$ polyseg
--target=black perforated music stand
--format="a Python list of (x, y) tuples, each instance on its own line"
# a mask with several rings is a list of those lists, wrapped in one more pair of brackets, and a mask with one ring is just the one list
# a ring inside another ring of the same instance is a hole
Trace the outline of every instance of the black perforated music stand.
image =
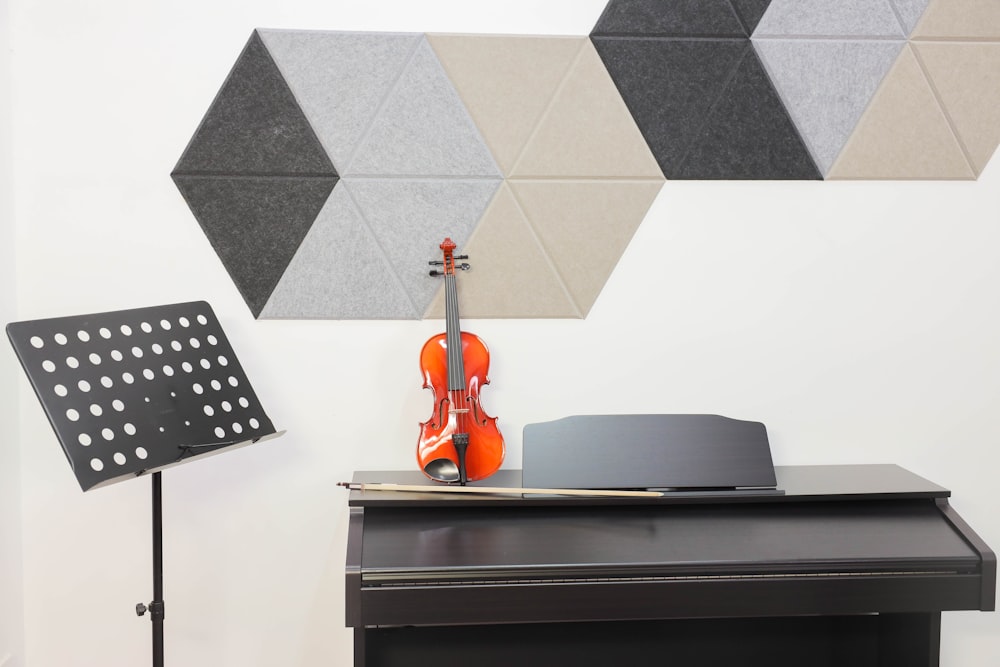
[(191, 460), (279, 435), (266, 415), (210, 305), (203, 301), (94, 314), (9, 323), (5, 330), (83, 491), (152, 473), (154, 601), (135, 607), (141, 617), (148, 609), (153, 625), (153, 667), (163, 666), (162, 531), (161, 470)]

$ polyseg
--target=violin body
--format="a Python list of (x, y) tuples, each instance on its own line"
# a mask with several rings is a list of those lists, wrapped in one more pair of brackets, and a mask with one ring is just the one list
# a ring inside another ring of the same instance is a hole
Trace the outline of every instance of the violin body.
[(442, 272), (432, 271), (430, 275), (445, 275), (446, 332), (432, 337), (424, 344), (420, 354), (420, 364), (424, 388), (431, 389), (435, 398), (431, 418), (421, 424), (416, 457), (420, 468), (426, 476), (437, 481), (465, 483), (485, 478), (497, 471), (504, 460), (505, 449), (504, 440), (496, 424), (496, 418), (489, 416), (481, 406), (480, 391), (487, 384), (490, 359), (488, 348), (477, 335), (460, 330), (453, 250), (455, 246), (448, 238), (441, 245), (445, 260), (431, 263), (445, 267)]

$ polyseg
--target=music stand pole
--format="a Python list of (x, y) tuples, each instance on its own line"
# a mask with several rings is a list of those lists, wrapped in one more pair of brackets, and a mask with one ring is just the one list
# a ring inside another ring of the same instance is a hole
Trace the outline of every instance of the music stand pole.
[(152, 540), (153, 550), (153, 600), (150, 605), (152, 628), (153, 667), (164, 667), (164, 630), (163, 626), (165, 614), (163, 595), (163, 554), (162, 531), (162, 493), (161, 472), (155, 472), (152, 476), (152, 508), (153, 518), (152, 522), (153, 532)]

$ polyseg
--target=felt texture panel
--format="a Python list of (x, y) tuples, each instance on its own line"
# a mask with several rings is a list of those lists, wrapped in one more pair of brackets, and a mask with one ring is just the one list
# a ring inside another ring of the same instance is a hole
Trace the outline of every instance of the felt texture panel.
[(678, 177), (689, 179), (820, 179), (821, 175), (752, 47), (748, 48), (732, 80), (709, 115), (678, 168)]
[(754, 32), (753, 37), (775, 36), (780, 37), (840, 37), (863, 36), (896, 39), (904, 39), (903, 29), (889, 0), (773, 0)]
[[(504, 182), (467, 243), (459, 248), (458, 254), (468, 254), (471, 270), (462, 272), (458, 278), (459, 308), (463, 318), (523, 317), (528, 318), (581, 318), (583, 314), (570, 297), (569, 288), (538, 241), (538, 235), (526, 218), (508, 184)], [(423, 316), (429, 318), (443, 318), (445, 310), (443, 291), (439, 291)]]
[(1000, 43), (952, 42), (919, 42), (912, 46), (954, 129), (978, 176), (986, 166), (1000, 142)]
[(412, 57), (360, 145), (354, 157), (344, 170), (344, 174), (374, 176), (501, 176), (501, 172), (426, 38), (422, 37)]
[(174, 172), (184, 174), (246, 174), (269, 175), (284, 174), (336, 176), (335, 169), (263, 43), (258, 33), (254, 32), (176, 166)]
[(743, 54), (749, 47), (748, 40), (687, 40), (603, 37), (593, 37), (594, 44), (665, 176), (669, 179), (679, 177), (679, 165), (710, 110), (722, 94)]
[(262, 319), (416, 319), (419, 314), (371, 230), (364, 221), (347, 190), (341, 185), (336, 188), (317, 217), (260, 314)]
[(663, 185), (662, 181), (574, 181), (510, 180), (511, 189), (526, 217), (540, 240), (545, 253), (566, 285), (576, 307), (585, 316), (589, 312), (632, 237)]
[(358, 145), (408, 63), (421, 39), (419, 34), (368, 33), (285, 30), (258, 30), (260, 36), (323, 146), (338, 170), (343, 173)]
[(907, 45), (890, 71), (829, 174), (830, 179), (973, 179), (974, 171), (957, 141), (954, 133), (909, 45)]
[(583, 45), (575, 61), (512, 171), (511, 177), (632, 178), (662, 179), (662, 174), (635, 122), (592, 44), (588, 40)]
[(587, 40), (583, 37), (535, 37), (456, 35), (428, 35), (429, 41), (504, 174), (509, 175), (513, 167)]
[(915, 39), (947, 37), (974, 40), (1000, 40), (1000, 3), (993, 0), (932, 0), (911, 36)]
[(421, 180), (399, 179), (345, 179), (342, 183), (348, 189), (365, 221), (414, 305), (417, 313), (424, 313), (442, 283), (428, 278), (428, 261), (441, 259), (440, 243), (448, 236), (461, 248), (465, 245), (501, 183), (500, 179), (435, 179)]
[(821, 172), (826, 174), (852, 132), (874, 93), (904, 46), (904, 41), (858, 40), (812, 40), (756, 39), (754, 46)]
[(747, 34), (752, 35), (760, 21), (770, 5), (771, 0), (732, 0), (733, 5), (744, 25)]
[(337, 182), (337, 177), (311, 177), (203, 176), (174, 174), (174, 181), (255, 317), (259, 315), (306, 234)]
[(729, 0), (675, 0), (667, 2), (660, 0), (610, 0), (591, 35), (623, 35), (709, 37), (747, 37), (748, 33)]
[(910, 35), (913, 31), (929, 4), (929, 0), (889, 0), (896, 10), (904, 29), (905, 35)]

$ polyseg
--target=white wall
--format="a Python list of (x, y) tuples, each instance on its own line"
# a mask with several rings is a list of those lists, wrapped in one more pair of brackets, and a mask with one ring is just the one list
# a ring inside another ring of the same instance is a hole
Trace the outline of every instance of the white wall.
[[(168, 663), (190, 666), (348, 665), (353, 645), (342, 613), (346, 494), (334, 485), (358, 469), (411, 469), (418, 422), (428, 418), (429, 396), (420, 389), (416, 358), (423, 341), (441, 327), (439, 322), (255, 322), (167, 176), (254, 27), (587, 35), (605, 0), (508, 0), (503, 3), (432, 0), (361, 0), (261, 2), (9, 0), (14, 50), (14, 177), (18, 319), (205, 299), (213, 304), (275, 425), (290, 432), (278, 440), (168, 471), (164, 476)], [(520, 467), (520, 431), (526, 423), (591, 412), (707, 412), (764, 421), (771, 435), (776, 463), (895, 462), (954, 490), (954, 505), (994, 548), (1000, 545), (1000, 521), (992, 488), (1000, 457), (1000, 261), (1000, 167), (995, 162), (976, 183), (668, 183), (586, 321), (466, 321), (491, 347), (494, 363), (483, 403), (497, 416), (510, 447), (507, 467)], [(21, 380), (19, 420), (23, 525), (26, 664), (32, 667), (117, 667), (149, 660), (149, 621), (133, 616), (134, 603), (151, 599), (148, 479), (81, 494), (26, 381)], [(990, 667), (1000, 663), (1000, 619), (996, 614), (946, 613), (942, 664), (951, 667)]]
[[(21, 667), (24, 663), (24, 626), (23, 621), (20, 460), (18, 439), (17, 408), (19, 387), (17, 363), (12, 354), (0, 354), (0, 667)], [(12, 146), (11, 117), (11, 47), (7, 0), (0, 0), (0, 323), (16, 319), (14, 217), (11, 152)]]

